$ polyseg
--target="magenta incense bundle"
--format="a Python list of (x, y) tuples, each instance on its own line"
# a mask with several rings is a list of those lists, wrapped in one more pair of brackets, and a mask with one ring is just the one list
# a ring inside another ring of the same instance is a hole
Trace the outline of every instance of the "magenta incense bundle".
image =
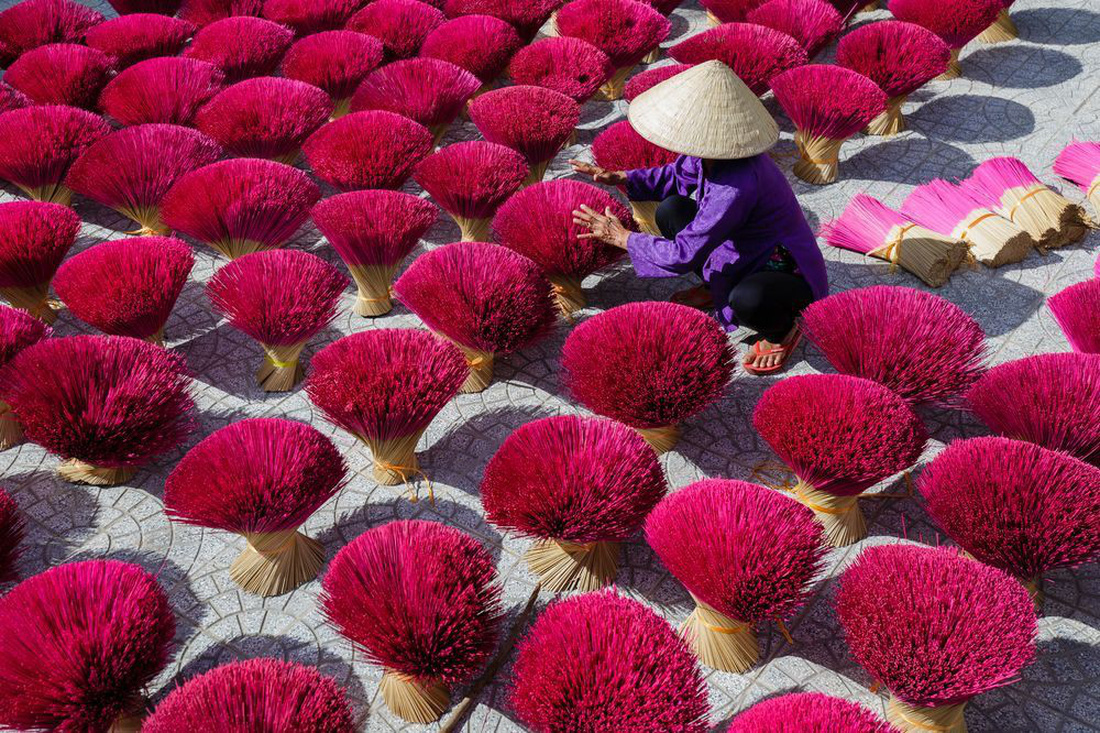
[(87, 31), (104, 20), (104, 15), (72, 0), (23, 0), (0, 12), (0, 48), (4, 49), (0, 57), (7, 56), (9, 61), (32, 49), (51, 43), (81, 43)]
[(515, 84), (542, 87), (561, 93), (582, 104), (594, 96), (599, 89), (611, 78), (615, 70), (607, 54), (586, 41), (570, 37), (552, 37), (540, 40), (518, 51), (509, 65), (508, 73)]
[(749, 12), (762, 4), (767, 0), (700, 0), (700, 4), (706, 11), (707, 19), (712, 26), (719, 26), (725, 24), (743, 22), (747, 17)]
[(374, 110), (349, 114), (323, 126), (308, 139), (302, 147), (303, 154), (310, 168), (321, 180), (342, 191), (365, 189), (397, 189), (403, 185), (418, 162), (432, 152), (434, 145), (432, 133), (422, 125), (393, 112)]
[(797, 128), (795, 140), (800, 156), (793, 168), (794, 174), (803, 180), (817, 185), (835, 182), (838, 176), (839, 156), (841, 145), (886, 110), (886, 94), (871, 80), (855, 71), (834, 65), (814, 64), (791, 69), (773, 78), (771, 82), (772, 90), (784, 111)]
[(835, 607), (853, 658), (891, 693), (886, 718), (904, 733), (920, 733), (933, 730), (949, 733), (965, 733), (964, 708), (970, 699), (982, 693), (1012, 683), (1035, 656), (1036, 619), (1030, 598), (1022, 586), (1006, 574), (960, 555), (956, 549), (896, 544), (866, 548), (841, 577)]
[(931, 31), (917, 24), (898, 21), (880, 21), (861, 26), (845, 35), (836, 46), (836, 61), (839, 65), (863, 74), (877, 84), (888, 97), (886, 110), (867, 125), (866, 133), (874, 135), (893, 135), (907, 129), (901, 109), (909, 94), (946, 72), (950, 59), (950, 51), (942, 39)]
[(535, 261), (543, 270), (553, 285), (558, 307), (566, 317), (587, 305), (580, 283), (585, 277), (617, 261), (623, 253), (593, 239), (580, 239), (581, 228), (574, 223), (572, 212), (585, 204), (597, 211), (609, 210), (624, 224), (631, 224), (629, 211), (616, 198), (592, 185), (572, 180), (555, 180), (532, 185), (513, 196), (501, 206), (493, 220), (492, 227), (495, 241)]
[(347, 29), (376, 37), (382, 42), (386, 56), (390, 60), (408, 59), (417, 56), (424, 42), (430, 33), (445, 22), (445, 16), (439, 9), (419, 0), (374, 0), (354, 15), (347, 24)]
[(36, 201), (57, 203), (67, 205), (71, 202), (72, 191), (64, 182), (66, 174), (75, 160), (94, 143), (108, 134), (111, 129), (101, 118), (87, 111), (68, 106), (29, 106), (0, 113), (0, 178), (12, 183)]
[(872, 286), (833, 294), (812, 304), (802, 312), (802, 327), (807, 337), (839, 372), (876, 381), (912, 403), (930, 402), (942, 405), (953, 405), (984, 372), (988, 353), (985, 336), (979, 324), (963, 310), (946, 299), (919, 289), (895, 286)]
[(131, 234), (150, 235), (166, 235), (170, 231), (161, 219), (160, 206), (169, 189), (185, 174), (214, 162), (223, 154), (217, 143), (198, 131), (176, 125), (153, 123), (119, 129), (94, 143), (77, 159), (68, 172), (65, 184), (75, 192), (117, 211), (135, 222), (139, 228)]
[(282, 62), (282, 75), (321, 88), (329, 95), (334, 104), (333, 118), (341, 117), (350, 111), (351, 97), (361, 81), (383, 62), (383, 48), (381, 42), (370, 36), (356, 32), (339, 30), (324, 32), (305, 37), (294, 44), (285, 55)]
[(771, 448), (794, 473), (798, 481), (790, 490), (799, 501), (812, 510), (825, 529), (825, 542), (832, 547), (845, 547), (867, 536), (867, 529), (857, 501), (868, 488), (912, 466), (921, 455), (928, 436), (920, 419), (902, 398), (875, 382), (853, 376), (817, 374), (785, 378), (766, 390), (754, 410), (753, 425)]
[(357, 286), (357, 296), (353, 311), (360, 316), (373, 317), (386, 314), (393, 308), (390, 290), (397, 269), (438, 217), (438, 209), (426, 200), (403, 192), (384, 190), (366, 190), (342, 194), (325, 199), (314, 206), (312, 216), (314, 223), (347, 266)]
[(263, 17), (267, 19), (292, 28), (300, 36), (307, 36), (315, 33), (342, 28), (356, 12), (364, 5), (367, 0), (263, 0)]
[(275, 659), (261, 658), (227, 663), (189, 679), (169, 693), (141, 726), (144, 733), (192, 733), (197, 730), (228, 730), (244, 721), (262, 730), (323, 731), (327, 733), (355, 733), (355, 717), (344, 690), (313, 667)]
[(240, 534), (247, 544), (230, 568), (230, 577), (243, 591), (262, 596), (282, 595), (317, 577), (325, 561), (322, 544), (298, 531), (301, 524), (344, 486), (347, 466), (332, 441), (310, 425), (289, 420), (265, 418), (236, 421), (203, 439), (185, 455), (165, 481), (164, 502), (165, 512), (173, 521)]
[(128, 336), (163, 345), (165, 337), (165, 324), (195, 262), (190, 247), (178, 239), (155, 236), (104, 242), (87, 249), (65, 261), (54, 278), (53, 285), (58, 296), (74, 316), (107, 335)]
[(279, 247), (291, 238), (308, 217), (310, 209), (320, 198), (319, 188), (301, 171), (285, 164), (259, 159), (243, 158), (216, 162), (183, 175), (164, 196), (161, 209), (164, 224), (211, 247), (229, 259), (253, 252)]
[(991, 44), (1003, 43), (1018, 38), (1018, 29), (1009, 13), (1009, 9), (1015, 0), (1001, 0), (1001, 7), (994, 21), (976, 37), (980, 42)]
[(691, 68), (692, 64), (671, 64), (648, 69), (630, 78), (626, 83), (624, 87), (623, 99), (629, 102), (655, 85)]
[(94, 109), (101, 89), (110, 79), (114, 71), (113, 60), (101, 51), (83, 45), (67, 44), (49, 44), (29, 51), (21, 56), (8, 68), (3, 77), (5, 83), (24, 94), (32, 103), (39, 105), (68, 105), (85, 109)]
[(6, 640), (0, 648), (0, 726), (16, 730), (138, 730), (145, 706), (144, 690), (168, 664), (176, 624), (167, 595), (154, 577), (135, 564), (111, 560), (90, 560), (63, 564), (23, 581), (0, 599), (0, 636)]
[(894, 730), (868, 709), (856, 703), (819, 693), (806, 692), (784, 694), (769, 698), (736, 715), (725, 733), (806, 733), (810, 731), (822, 733), (894, 733)]
[(26, 312), (48, 324), (55, 322), (56, 314), (48, 299), (50, 282), (64, 258), (74, 243), (81, 224), (80, 218), (70, 209), (59, 204), (40, 202), (13, 201), (0, 204), (0, 295), (14, 307)]
[[(25, 523), (19, 511), (17, 503), (6, 491), (0, 488), (0, 583), (7, 583), (17, 580), (19, 576), (16, 566), (21, 551), (19, 546), (24, 537)], [(7, 449), (3, 445), (2, 424), (0, 424), (0, 449)], [(5, 316), (0, 315), (0, 329), (5, 328)], [(0, 349), (4, 349), (4, 344), (0, 343)]]
[(861, 193), (853, 197), (846, 209), (838, 218), (822, 225), (819, 234), (829, 245), (884, 260), (891, 264), (891, 270), (900, 267), (910, 272), (932, 287), (942, 287), (952, 274), (967, 258), (970, 249), (963, 240), (941, 234), (920, 226), (900, 213), (886, 206), (873, 197)]
[(261, 15), (263, 10), (264, 0), (183, 0), (177, 17), (192, 23), (198, 27), (203, 27), (224, 18), (238, 16), (250, 16), (257, 17)]
[(745, 19), (750, 23), (762, 25), (780, 31), (792, 37), (802, 45), (809, 58), (813, 58), (827, 45), (840, 34), (845, 20), (827, 0), (769, 0), (749, 12)]
[(936, 0), (889, 0), (888, 9), (898, 20), (915, 23), (939, 35), (949, 47), (951, 55), (947, 71), (938, 78), (943, 79), (952, 79), (963, 75), (959, 57), (962, 48), (992, 24), (1003, 6), (1004, 0), (970, 0), (963, 4), (946, 4)]
[(680, 632), (706, 667), (743, 674), (760, 660), (756, 626), (767, 621), (780, 623), (799, 609), (808, 597), (810, 583), (822, 568), (826, 552), (820, 527), (810, 511), (793, 500), (767, 488), (740, 481), (714, 479), (697, 482), (666, 497), (646, 518), (645, 537), (666, 568), (688, 589), (696, 605)]
[(120, 72), (103, 90), (99, 103), (104, 113), (124, 126), (148, 123), (166, 123), (190, 125), (199, 109), (222, 89), (225, 75), (213, 64), (193, 59), (173, 57), (159, 57), (140, 62)]
[(1100, 279), (1094, 278), (1069, 287), (1048, 298), (1047, 304), (1052, 314), (1074, 351), (1092, 354), (1100, 354)]
[(260, 18), (241, 16), (218, 20), (200, 29), (184, 52), (184, 56), (213, 64), (225, 74), (226, 82), (231, 83), (250, 78), (270, 75), (278, 68), (279, 62), (293, 41), (294, 34), (287, 27)]
[(393, 521), (366, 531), (338, 552), (324, 578), (321, 608), (329, 621), (376, 665), (384, 668), (380, 691), (388, 709), (403, 720), (428, 724), (440, 718), (450, 703), (451, 690), (468, 681), (487, 664), (496, 645), (501, 621), (501, 591), (491, 554), (471, 536), (444, 525), (425, 521)]
[(452, 18), (475, 14), (489, 15), (505, 21), (515, 28), (525, 42), (529, 42), (548, 19), (562, 4), (562, 0), (445, 0), (443, 7), (447, 16)]
[(346, 430), (369, 448), (373, 462), (373, 475), (378, 484), (391, 485), (404, 484), (420, 472), (415, 452), (417, 442), (432, 420), (457, 393), (469, 374), (467, 363), (458, 347), (426, 331), (411, 329), (375, 329), (342, 338), (327, 346), (314, 356), (306, 390), (310, 399), (330, 422)]
[(486, 90), (497, 77), (501, 75), (523, 43), (515, 29), (505, 21), (486, 15), (466, 15), (450, 20), (435, 28), (426, 38), (420, 50), (420, 56), (449, 62), (473, 74), (482, 84), (481, 89)]
[[(52, 332), (51, 328), (27, 312), (0, 305), (0, 370), (22, 351), (49, 336)], [(0, 583), (13, 579), (7, 576), (15, 541), (11, 536), (14, 504), (5, 504), (6, 495), (0, 490)], [(0, 399), (0, 452), (23, 442), (23, 430), (7, 403)]]
[(86, 35), (87, 45), (104, 53), (113, 59), (116, 68), (123, 69), (144, 60), (162, 56), (175, 56), (182, 50), (195, 31), (195, 26), (187, 21), (162, 15), (147, 13), (137, 13), (109, 20), (89, 29)]
[(767, 92), (773, 79), (783, 72), (807, 63), (807, 54), (799, 42), (784, 32), (751, 23), (728, 23), (693, 36), (673, 46), (669, 51), (670, 57), (683, 64), (695, 65), (716, 59), (730, 68), (759, 97)]
[(1075, 141), (1065, 147), (1059, 154), (1052, 167), (1055, 173), (1077, 185), (1083, 192), (1096, 211), (1100, 212), (1100, 143)]
[(551, 604), (539, 617), (519, 644), (507, 703), (522, 724), (535, 733), (553, 733), (560, 730), (675, 731), (682, 733), (702, 733), (709, 729), (707, 687), (693, 655), (664, 619), (637, 601), (607, 591), (577, 595)]
[[(592, 152), (596, 165), (610, 171), (620, 171), (649, 168), (663, 166), (676, 160), (677, 154), (659, 147), (641, 137), (627, 121), (620, 121), (606, 128), (596, 136), (592, 143)], [(655, 219), (658, 202), (644, 201), (629, 201), (634, 220), (641, 231), (658, 236), (661, 234)]]

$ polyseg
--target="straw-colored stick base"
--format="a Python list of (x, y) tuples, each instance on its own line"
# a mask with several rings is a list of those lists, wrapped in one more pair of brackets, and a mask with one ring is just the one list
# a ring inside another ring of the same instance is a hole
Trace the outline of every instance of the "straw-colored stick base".
[(609, 585), (614, 579), (617, 572), (619, 548), (618, 543), (608, 542), (576, 543), (552, 539), (536, 540), (524, 555), (531, 571), (538, 577), (542, 586), (553, 592), (574, 591), (594, 591)]
[(22, 443), (24, 436), (21, 424), (17, 420), (9, 405), (0, 399), (0, 451), (6, 450)]
[(48, 283), (34, 287), (0, 287), (0, 294), (12, 307), (26, 312), (48, 324), (53, 324), (58, 316), (48, 299)]
[(56, 469), (60, 478), (71, 483), (84, 484), (98, 486), (115, 486), (126, 482), (135, 475), (137, 468), (132, 466), (108, 467), (98, 467), (74, 458), (61, 462)]
[(869, 255), (885, 260), (914, 274), (931, 287), (941, 287), (968, 256), (969, 248), (964, 241), (937, 233), (914, 224), (893, 227), (887, 234), (884, 245), (869, 252)]
[(865, 134), (879, 136), (893, 136), (907, 129), (907, 123), (901, 109), (908, 95), (902, 95), (897, 97), (893, 97), (888, 100), (886, 110), (870, 122), (865, 129)]
[(130, 714), (125, 714), (119, 717), (111, 726), (108, 730), (108, 733), (138, 733), (141, 729), (145, 716), (144, 712), (137, 712)]
[(351, 97), (335, 100), (334, 101), (334, 109), (332, 114), (330, 117), (330, 121), (338, 119), (350, 113), (351, 101)]
[(642, 59), (641, 64), (651, 64), (656, 63), (659, 59), (661, 50), (659, 46), (654, 48)]
[(372, 477), (381, 485), (401, 485), (420, 472), (415, 452), (415, 448), (423, 431), (419, 431), (414, 434), (388, 440), (378, 441), (359, 437), (370, 450), (373, 462)]
[(491, 218), (472, 219), (452, 214), (452, 217), (460, 229), (461, 237), (461, 241), (467, 242), (471, 241), (482, 242), (486, 242), (490, 241), (490, 232)]
[(1089, 219), (1084, 209), (1042, 184), (1036, 184), (1029, 187), (1020, 186), (1006, 191), (1001, 196), (999, 213), (1032, 235), (1037, 240), (1039, 248), (1050, 249), (1077, 242), (1089, 232)]
[(1021, 579), (1021, 583), (1029, 593), (1035, 607), (1036, 613), (1041, 615), (1045, 600), (1045, 594), (1042, 587), (1042, 576), (1038, 576), (1028, 579)]
[(391, 287), (394, 275), (397, 269), (397, 264), (391, 266), (375, 265), (348, 265), (349, 271), (358, 288), (356, 301), (353, 307), (353, 311), (356, 315), (373, 318), (390, 312), (393, 306), (392, 301)]
[(274, 346), (261, 344), (265, 355), (264, 362), (257, 371), (256, 376), (257, 383), (264, 392), (287, 392), (292, 390), (304, 376), (304, 370), (299, 361), (300, 354), (304, 347), (305, 343), (293, 345), (283, 346)]
[(460, 344), (456, 344), (464, 354), (470, 372), (467, 378), (460, 388), (460, 393), (479, 393), (485, 390), (492, 381), (494, 365), (494, 354), (469, 348)]
[(759, 660), (759, 645), (756, 633), (750, 625), (720, 613), (708, 605), (696, 599), (696, 606), (681, 628), (681, 634), (702, 663), (710, 668), (741, 674), (752, 668)]
[(994, 213), (984, 209), (979, 209), (967, 215), (952, 232), (952, 236), (962, 239), (969, 244), (971, 253), (976, 260), (987, 267), (994, 268), (1022, 261), (1037, 244), (1036, 240), (1028, 233), (1010, 221)]
[(977, 36), (977, 40), (983, 43), (990, 44), (995, 44), (1007, 42), (1018, 38), (1018, 29), (1011, 17), (1007, 8), (1003, 8), (999, 13), (997, 17), (989, 27)]
[(861, 13), (872, 12), (882, 7), (879, 0), (872, 0), (860, 8), (857, 12)]
[(588, 304), (582, 290), (580, 280), (569, 276), (554, 274), (548, 274), (547, 276), (551, 283), (555, 300), (561, 314), (569, 320), (573, 313), (582, 309)]
[(823, 526), (825, 543), (832, 547), (846, 547), (866, 537), (868, 533), (864, 517), (858, 505), (858, 496), (839, 496), (819, 491), (806, 484), (798, 483), (793, 490), (795, 498), (814, 513), (815, 519)]
[(716, 27), (722, 24), (722, 22), (712, 11), (708, 10), (706, 12), (706, 19), (709, 25), (713, 27)]
[(280, 532), (243, 534), (247, 543), (245, 548), (230, 566), (230, 578), (246, 592), (265, 597), (282, 595), (317, 577), (324, 563), (324, 550), (319, 542), (294, 530)]
[(662, 235), (656, 221), (656, 212), (659, 202), (651, 201), (631, 201), (630, 204), (632, 211), (634, 221), (642, 232), (657, 236)]
[(678, 424), (653, 428), (635, 428), (635, 430), (654, 450), (659, 455), (669, 452), (676, 446), (679, 441), (681, 434), (681, 428)]
[(427, 127), (433, 136), (433, 146), (438, 147), (443, 138), (446, 134), (451, 125), (451, 121), (429, 126)]
[(380, 691), (385, 702), (390, 711), (404, 720), (415, 723), (426, 724), (439, 720), (450, 705), (450, 692), (441, 682), (434, 680), (419, 680), (386, 669), (380, 683)]
[(886, 712), (887, 720), (904, 733), (968, 733), (964, 715), (965, 703), (931, 708), (933, 707), (912, 706), (891, 695)]
[[(529, 172), (522, 185), (524, 188), (542, 181), (553, 159), (530, 164)], [(566, 146), (569, 145), (567, 141)]]
[(599, 89), (595, 97), (607, 101), (616, 101), (622, 99), (626, 80), (634, 66), (630, 66), (616, 69), (611, 76)]
[(38, 187), (27, 187), (17, 183), (16, 186), (26, 193), (30, 198), (36, 201), (56, 203), (66, 206), (71, 206), (73, 195), (73, 191), (62, 183), (58, 182)]
[(209, 246), (230, 260), (234, 260), (247, 254), (268, 250), (274, 248), (266, 244), (255, 240), (233, 239), (227, 239), (218, 241), (206, 242)]
[(155, 206), (146, 206), (144, 207), (124, 207), (117, 209), (120, 213), (131, 219), (139, 225), (139, 229), (126, 233), (136, 236), (168, 236), (172, 230), (162, 221), (159, 208)]
[(822, 185), (835, 182), (838, 176), (838, 161), (840, 149), (844, 141), (821, 137), (812, 137), (798, 130), (795, 135), (795, 141), (801, 158), (793, 165), (793, 173), (802, 180), (815, 185)]
[(961, 48), (950, 49), (950, 56), (947, 68), (945, 72), (933, 79), (939, 81), (946, 81), (958, 78), (962, 76), (962, 68), (959, 59)]

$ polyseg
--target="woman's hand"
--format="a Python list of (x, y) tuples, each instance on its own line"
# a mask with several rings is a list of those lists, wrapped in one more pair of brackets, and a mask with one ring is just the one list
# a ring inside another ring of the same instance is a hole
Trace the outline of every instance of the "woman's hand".
[(605, 209), (604, 214), (600, 214), (586, 205), (581, 205), (580, 210), (573, 211), (573, 223), (588, 228), (589, 232), (578, 235), (579, 239), (595, 239), (610, 246), (626, 250), (630, 232), (623, 225), (611, 212), (610, 208)]
[(569, 162), (575, 172), (592, 177), (593, 181), (597, 183), (612, 186), (624, 185), (626, 181), (626, 173), (623, 171), (607, 171), (606, 169), (578, 160), (570, 160)]

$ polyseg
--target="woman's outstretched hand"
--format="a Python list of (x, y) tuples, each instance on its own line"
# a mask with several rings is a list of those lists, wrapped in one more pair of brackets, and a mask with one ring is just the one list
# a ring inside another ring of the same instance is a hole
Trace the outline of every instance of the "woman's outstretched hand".
[(579, 226), (586, 227), (590, 231), (577, 236), (581, 239), (595, 239), (615, 248), (627, 249), (627, 244), (630, 233), (611, 212), (608, 207), (602, 215), (586, 205), (582, 204), (580, 209), (573, 211), (573, 222)]
[(575, 172), (584, 175), (591, 176), (594, 182), (601, 184), (613, 186), (622, 185), (626, 183), (626, 173), (623, 171), (609, 171), (603, 168), (577, 160), (570, 160), (569, 162)]

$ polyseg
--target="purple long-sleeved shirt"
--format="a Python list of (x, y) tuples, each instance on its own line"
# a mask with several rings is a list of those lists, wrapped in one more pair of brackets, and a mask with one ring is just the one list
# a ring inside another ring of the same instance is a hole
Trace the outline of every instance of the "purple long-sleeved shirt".
[(675, 194), (687, 196), (697, 192), (698, 213), (695, 219), (673, 239), (633, 232), (628, 239), (628, 252), (636, 273), (641, 277), (672, 277), (695, 272), (701, 276), (714, 298), (719, 321), (730, 331), (738, 326), (729, 302), (731, 291), (744, 277), (764, 267), (780, 243), (789, 251), (798, 269), (810, 287), (815, 299), (824, 297), (828, 292), (826, 269), (821, 251), (786, 178), (766, 153), (749, 158), (714, 162), (708, 174), (699, 158), (683, 156), (663, 167), (627, 171), (626, 191), (631, 201), (658, 201)]

